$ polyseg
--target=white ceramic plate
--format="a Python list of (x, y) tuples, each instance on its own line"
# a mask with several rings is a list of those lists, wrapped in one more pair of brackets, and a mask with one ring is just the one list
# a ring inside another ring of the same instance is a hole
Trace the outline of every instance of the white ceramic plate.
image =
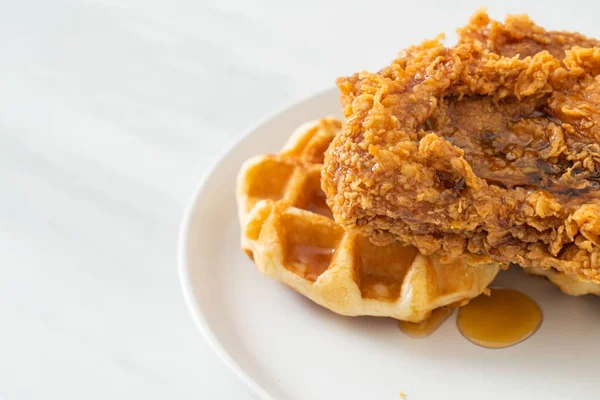
[(278, 151), (295, 128), (303, 122), (339, 113), (338, 92), (332, 89), (305, 100), (270, 118), (250, 132), (223, 157), (200, 185), (191, 199), (182, 223), (179, 251), (181, 282), (191, 314), (207, 340), (221, 357), (259, 399), (304, 400), (327, 399), (399, 399), (399, 392), (404, 392), (409, 400), (434, 399), (550, 399), (592, 399), (600, 392), (600, 376), (597, 361), (600, 357), (600, 299), (593, 297), (575, 298), (564, 295), (541, 278), (527, 277), (517, 270), (501, 274), (495, 284), (524, 291), (540, 304), (544, 313), (544, 321), (537, 334), (520, 344), (503, 350), (489, 350), (470, 344), (456, 329), (454, 316), (427, 339), (410, 339), (398, 330), (395, 321), (389, 319), (341, 317), (321, 308), (284, 286), (261, 275), (240, 249), (235, 194), (235, 178), (243, 161), (257, 154)]

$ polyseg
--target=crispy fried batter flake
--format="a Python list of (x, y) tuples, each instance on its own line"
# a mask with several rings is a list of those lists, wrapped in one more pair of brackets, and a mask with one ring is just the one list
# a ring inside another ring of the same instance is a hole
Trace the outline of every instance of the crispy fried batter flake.
[(576, 33), (546, 31), (523, 16), (508, 16), (504, 24), (490, 20), (485, 11), (479, 11), (459, 32), (459, 43), (453, 47), (444, 47), (440, 37), (405, 50), (387, 67), (375, 74), (363, 72), (338, 80), (345, 119), (343, 130), (335, 139), (326, 154), (322, 185), (337, 222), (348, 228), (357, 227), (376, 244), (396, 239), (415, 245), (426, 254), (443, 248), (450, 255), (459, 255), (466, 251), (489, 255), (502, 262), (545, 268), (553, 267), (584, 279), (600, 283), (600, 79), (600, 48), (598, 42)]

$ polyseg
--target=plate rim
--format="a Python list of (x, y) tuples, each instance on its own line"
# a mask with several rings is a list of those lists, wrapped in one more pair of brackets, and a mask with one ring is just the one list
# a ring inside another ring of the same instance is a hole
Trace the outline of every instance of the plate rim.
[(334, 85), (290, 101), (259, 118), (234, 139), (233, 143), (218, 155), (201, 176), (195, 188), (186, 203), (180, 222), (177, 243), (177, 260), (179, 281), (186, 306), (191, 317), (206, 342), (219, 358), (249, 390), (253, 396), (257, 396), (261, 400), (278, 400), (263, 388), (241, 368), (231, 355), (224, 347), (218, 337), (212, 330), (199, 303), (194, 296), (190, 276), (190, 264), (187, 256), (189, 248), (189, 239), (192, 222), (199, 196), (205, 188), (208, 180), (223, 163), (229, 154), (243, 144), (244, 140), (270, 121), (278, 116), (315, 99), (338, 90)]

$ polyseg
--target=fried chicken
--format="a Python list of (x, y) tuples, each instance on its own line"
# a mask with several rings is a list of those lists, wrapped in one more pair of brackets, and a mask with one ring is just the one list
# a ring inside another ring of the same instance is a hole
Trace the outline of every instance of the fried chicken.
[(466, 252), (490, 256), (501, 263), (516, 263), (526, 267), (554, 268), (600, 284), (600, 42), (575, 33), (545, 31), (526, 16), (508, 16), (504, 24), (490, 20), (485, 11), (478, 11), (459, 32), (458, 45), (444, 48), (440, 37), (405, 50), (387, 67), (375, 74), (363, 72), (338, 80), (345, 119), (343, 130), (334, 140), (326, 154), (322, 185), (337, 222), (346, 228), (358, 228), (376, 244), (399, 240), (416, 246), (426, 255), (442, 249), (450, 258)]

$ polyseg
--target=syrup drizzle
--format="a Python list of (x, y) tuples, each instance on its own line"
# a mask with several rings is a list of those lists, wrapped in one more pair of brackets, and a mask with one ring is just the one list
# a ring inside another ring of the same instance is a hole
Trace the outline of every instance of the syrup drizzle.
[(434, 310), (429, 318), (418, 323), (414, 323), (405, 321), (398, 321), (398, 326), (401, 331), (407, 335), (414, 338), (424, 338), (434, 333), (453, 312), (455, 310), (450, 307), (441, 307)]

